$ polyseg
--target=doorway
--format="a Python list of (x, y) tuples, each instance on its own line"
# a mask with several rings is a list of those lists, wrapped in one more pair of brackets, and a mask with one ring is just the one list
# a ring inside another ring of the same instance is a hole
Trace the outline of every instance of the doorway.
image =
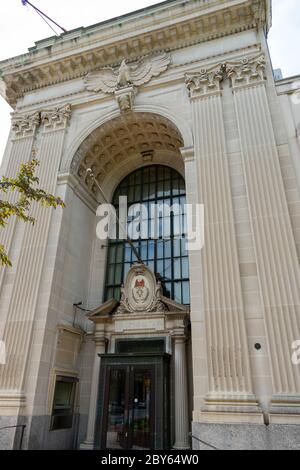
[(106, 436), (103, 436), (106, 441), (106, 448), (111, 449), (138, 450), (149, 449), (153, 449), (154, 423), (155, 396), (154, 375), (153, 367), (149, 367), (134, 365), (135, 366), (111, 367), (107, 367), (107, 383), (108, 383), (106, 396), (104, 402), (105, 413), (103, 431)]
[[(168, 355), (149, 355), (141, 357), (118, 354), (102, 356), (102, 360), (98, 406), (98, 424), (95, 439), (95, 448), (121, 450), (146, 450), (168, 448), (169, 436), (169, 400), (166, 400), (166, 396), (169, 392), (169, 359)], [(100, 445), (96, 446), (98, 441)]]

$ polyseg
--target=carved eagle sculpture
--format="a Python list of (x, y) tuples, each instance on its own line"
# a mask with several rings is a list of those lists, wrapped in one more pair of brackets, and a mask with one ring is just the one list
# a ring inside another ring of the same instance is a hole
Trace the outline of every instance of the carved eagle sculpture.
[(119, 68), (106, 67), (94, 72), (89, 73), (85, 78), (85, 84), (88, 91), (98, 92), (101, 91), (105, 93), (112, 93), (127, 86), (132, 86), (137, 87), (147, 83), (154, 77), (158, 76), (167, 69), (171, 61), (170, 55), (164, 52), (154, 55), (148, 56), (142, 59), (135, 65), (127, 65), (126, 60), (123, 60)]

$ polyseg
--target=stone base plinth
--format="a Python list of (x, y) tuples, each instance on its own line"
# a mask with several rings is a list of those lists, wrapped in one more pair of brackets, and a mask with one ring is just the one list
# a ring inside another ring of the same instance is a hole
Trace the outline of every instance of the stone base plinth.
[[(268, 426), (260, 424), (217, 424), (193, 422), (192, 429), (193, 438), (192, 443), (194, 450), (211, 450), (210, 445), (221, 450), (300, 450), (300, 440), (299, 438), (300, 426), (292, 424), (288, 425), (284, 424), (272, 424)], [(200, 443), (197, 438), (204, 442)]]

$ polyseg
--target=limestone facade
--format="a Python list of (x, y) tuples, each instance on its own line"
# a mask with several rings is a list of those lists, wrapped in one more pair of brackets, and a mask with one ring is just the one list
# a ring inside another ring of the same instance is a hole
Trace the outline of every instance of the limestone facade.
[[(0, 239), (9, 251), (13, 267), (0, 270), (0, 340), (5, 342), (7, 361), (0, 368), (0, 427), (26, 424), (24, 449), (91, 448), (94, 444), (101, 355), (113, 353), (116, 338), (122, 335), (133, 338), (164, 337), (168, 345), (172, 365), (170, 397), (174, 404), (170, 419), (170, 446), (177, 448), (205, 448), (199, 438), (219, 448), (298, 448), (297, 431), (300, 421), (300, 365), (292, 364), (293, 343), (300, 339), (300, 296), (299, 273), (300, 245), (300, 76), (275, 82), (266, 40), (271, 23), (271, 2), (267, 0), (170, 0), (160, 4), (105, 23), (79, 29), (39, 42), (24, 55), (0, 63), (1, 79), (5, 85), (7, 101), (14, 107), (11, 131), (1, 170), (7, 176), (15, 174), (20, 163), (35, 157), (40, 161), (39, 175), (42, 187), (62, 198), (67, 208), (54, 211), (34, 206), (35, 226), (26, 226), (13, 220), (0, 235)], [(189, 252), (191, 302), (189, 311), (190, 337), (187, 332), (186, 313), (178, 313), (178, 306), (168, 304), (168, 312), (126, 315), (123, 319), (109, 315), (115, 306), (102, 307), (106, 273), (107, 246), (96, 237), (97, 207), (104, 201), (99, 187), (85, 172), (89, 167), (110, 201), (118, 184), (133, 171), (150, 163), (174, 167), (185, 179), (188, 203), (203, 203), (205, 207), (205, 244), (203, 250)], [(77, 379), (73, 425), (70, 429), (50, 430), (56, 378), (63, 376)], [(19, 430), (0, 431), (0, 448), (18, 447)], [(79, 302), (97, 316), (92, 318), (73, 305)], [(149, 80), (133, 78), (150, 69)]]

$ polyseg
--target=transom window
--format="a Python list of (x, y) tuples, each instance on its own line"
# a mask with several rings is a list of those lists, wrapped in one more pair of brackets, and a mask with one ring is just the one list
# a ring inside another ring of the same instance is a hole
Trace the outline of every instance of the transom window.
[[(185, 227), (185, 223), (180, 224), (180, 218), (185, 219), (184, 208), (186, 202), (185, 181), (177, 171), (168, 167), (155, 165), (142, 168), (132, 173), (123, 180), (115, 192), (113, 203), (118, 213), (120, 196), (128, 196), (128, 206), (141, 203), (148, 207), (149, 227), (151, 223), (151, 214), (150, 205), (154, 203), (170, 206), (178, 205), (182, 206), (182, 216), (171, 212), (168, 216), (168, 233), (160, 231), (158, 239), (140, 239), (133, 242), (142, 260), (156, 275), (162, 282), (164, 295), (182, 304), (190, 304), (188, 251), (186, 246), (187, 242), (184, 231), (178, 238), (178, 227)], [(105, 300), (112, 298), (119, 300), (121, 286), (130, 268), (137, 260), (132, 248), (128, 243), (122, 240), (110, 240), (109, 244), (105, 296)], [(160, 214), (159, 225), (166, 222), (164, 214)], [(128, 222), (132, 221), (129, 217)]]

